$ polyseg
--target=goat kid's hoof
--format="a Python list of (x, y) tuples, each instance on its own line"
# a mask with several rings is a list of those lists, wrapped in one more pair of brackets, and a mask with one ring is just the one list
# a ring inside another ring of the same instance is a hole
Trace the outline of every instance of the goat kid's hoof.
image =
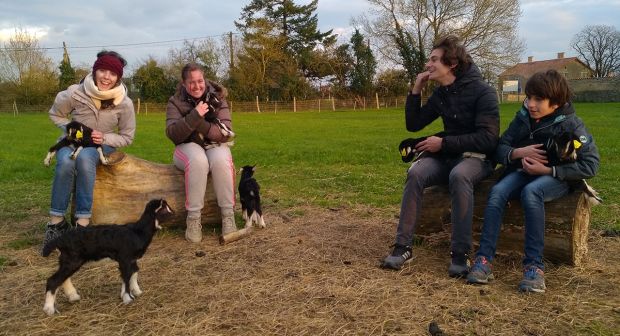
[(124, 293), (122, 297), (123, 304), (125, 304), (126, 305), (131, 303), (132, 301), (133, 303), (134, 298), (131, 294), (127, 293)]
[(68, 298), (69, 302), (73, 303), (78, 301), (81, 300), (81, 296), (79, 294), (75, 293), (75, 294), (68, 295)]
[(44, 312), (49, 316), (52, 316), (59, 311), (52, 305), (52, 306), (45, 305), (43, 308)]

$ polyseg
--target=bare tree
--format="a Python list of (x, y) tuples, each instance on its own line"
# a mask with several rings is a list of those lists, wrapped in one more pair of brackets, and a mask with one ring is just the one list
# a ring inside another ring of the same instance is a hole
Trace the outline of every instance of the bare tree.
[(580, 32), (574, 36), (571, 42), (571, 47), (577, 52), (579, 57), (591, 68), (594, 70), (593, 77), (606, 77), (615, 74), (616, 76), (620, 68), (620, 32), (614, 26), (598, 25), (588, 25)]
[(10, 96), (19, 102), (35, 104), (40, 103), (45, 103), (52, 98), (58, 87), (57, 81), (58, 79), (52, 61), (39, 46), (37, 37), (29, 33), (24, 29), (19, 28), (15, 30), (15, 34), (6, 42), (0, 52), (0, 81), (9, 84), (10, 92), (5, 92), (5, 94)]
[[(360, 24), (368, 35), (372, 37), (373, 44), (383, 57), (403, 66), (409, 73), (414, 68), (416, 73), (422, 70), (426, 61), (426, 57), (433, 42), (447, 34), (455, 34), (461, 38), (472, 56), (489, 79), (506, 67), (518, 62), (524, 49), (524, 43), (517, 37), (518, 21), (521, 14), (518, 0), (366, 0), (374, 6), (369, 15), (363, 15), (353, 21)], [(408, 65), (406, 55), (412, 59), (417, 59), (415, 68)]]

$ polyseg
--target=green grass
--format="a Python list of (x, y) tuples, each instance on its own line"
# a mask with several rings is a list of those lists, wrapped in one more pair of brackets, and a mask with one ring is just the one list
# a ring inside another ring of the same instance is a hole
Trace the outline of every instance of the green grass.
[[(303, 204), (330, 207), (359, 204), (380, 208), (399, 206), (407, 164), (401, 162), (396, 146), (403, 138), (413, 136), (405, 130), (403, 109), (335, 112), (269, 113), (235, 113), (233, 117), (237, 137), (233, 151), (236, 167), (252, 163), (258, 166), (256, 176), (261, 184), (265, 200), (269, 204), (287, 208)], [(0, 160), (0, 210), (6, 219), (26, 220), (33, 215), (46, 215), (48, 208), (53, 168), (46, 168), (41, 164), (46, 152), (60, 134), (47, 117), (46, 113), (39, 114), (0, 115), (0, 122), (2, 130)], [(620, 123), (620, 103), (592, 104), (576, 104), (577, 112), (594, 135), (601, 154), (601, 170), (591, 183), (601, 194), (606, 202), (593, 210), (592, 222), (595, 227), (603, 229), (620, 228), (619, 183), (620, 162), (615, 129)], [(165, 116), (162, 112), (137, 116), (137, 134), (133, 145), (124, 151), (154, 162), (170, 163), (173, 146), (164, 133)], [(503, 104), (501, 108), (502, 131), (506, 128), (519, 108), (519, 104)], [(418, 134), (428, 134), (438, 131), (442, 125), (437, 122)]]

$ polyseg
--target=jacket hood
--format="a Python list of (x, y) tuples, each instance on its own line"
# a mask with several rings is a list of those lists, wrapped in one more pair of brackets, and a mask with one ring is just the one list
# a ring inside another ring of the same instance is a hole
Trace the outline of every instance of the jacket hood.
[(480, 71), (476, 64), (472, 63), (471, 63), (469, 67), (457, 76), (456, 77), (455, 83), (463, 84), (478, 80), (482, 81), (483, 79)]

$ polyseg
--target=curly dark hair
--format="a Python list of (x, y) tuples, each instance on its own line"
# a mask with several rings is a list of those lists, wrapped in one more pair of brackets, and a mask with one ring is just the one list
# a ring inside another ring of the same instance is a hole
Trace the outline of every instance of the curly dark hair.
[(440, 49), (444, 52), (441, 59), (441, 63), (448, 66), (456, 66), (453, 70), (455, 76), (458, 76), (470, 67), (473, 62), (472, 58), (466, 50), (458, 37), (454, 35), (448, 35), (438, 40), (434, 45), (432, 49)]

